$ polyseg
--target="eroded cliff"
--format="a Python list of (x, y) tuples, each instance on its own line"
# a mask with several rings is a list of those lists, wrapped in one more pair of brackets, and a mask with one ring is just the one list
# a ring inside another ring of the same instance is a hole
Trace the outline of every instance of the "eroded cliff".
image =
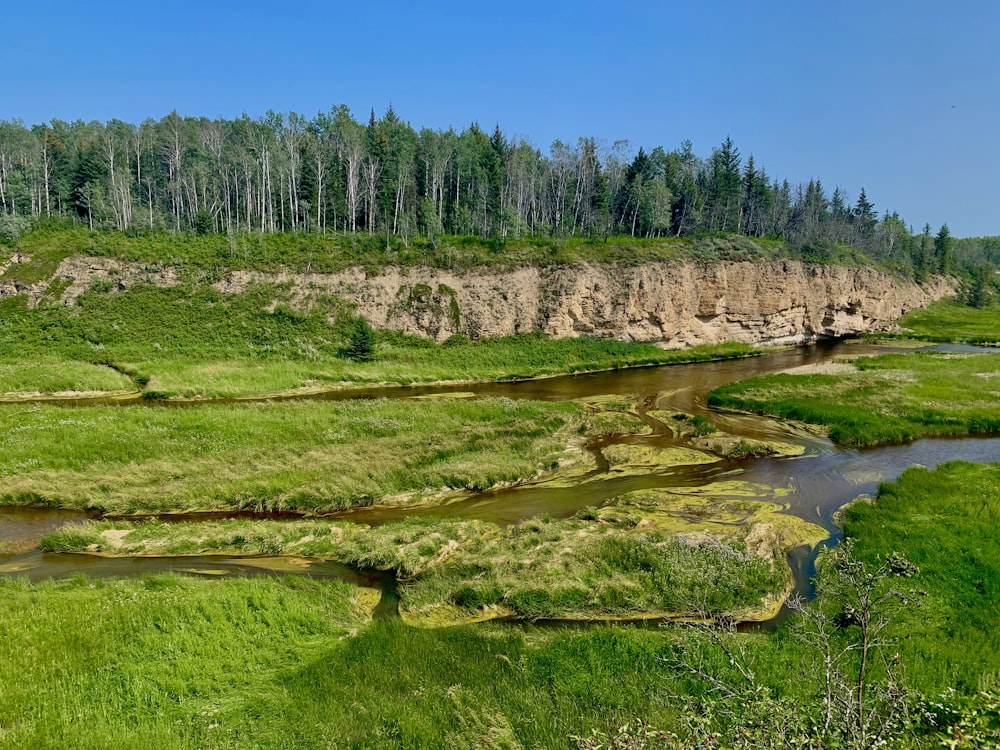
[(553, 337), (586, 335), (655, 342), (674, 347), (734, 340), (749, 343), (786, 344), (887, 329), (905, 312), (956, 293), (954, 281), (940, 277), (923, 286), (869, 269), (778, 261), (774, 262), (662, 263), (633, 266), (585, 266), (553, 269), (525, 268), (505, 273), (452, 273), (445, 271), (387, 269), (375, 276), (358, 269), (330, 275), (277, 275), (252, 272), (233, 272), (217, 285), (223, 292), (236, 293), (256, 282), (290, 282), (298, 295), (333, 294), (355, 302), (358, 310), (376, 326), (425, 335), (441, 341), (458, 332), (476, 338), (540, 330)]
[[(286, 284), (294, 304), (305, 304), (320, 295), (334, 295), (349, 301), (376, 327), (398, 330), (444, 340), (457, 333), (479, 338), (540, 330), (552, 337), (587, 335), (660, 343), (669, 348), (732, 340), (750, 343), (790, 344), (891, 328), (905, 312), (956, 293), (955, 281), (940, 276), (922, 285), (870, 269), (786, 261), (720, 262), (709, 264), (670, 262), (636, 265), (591, 265), (551, 268), (528, 267), (506, 272), (453, 272), (445, 270), (385, 268), (374, 274), (358, 267), (331, 274), (274, 273), (239, 271), (228, 273), (214, 285), (225, 294), (239, 293), (256, 283)], [(51, 280), (28, 286), (0, 285), (0, 296), (26, 295), (31, 306), (37, 303), (51, 286), (60, 290), (60, 300), (68, 305), (99, 280), (99, 287), (123, 290), (137, 284), (173, 285), (180, 281), (172, 268), (147, 269), (111, 259), (76, 256), (64, 260)]]

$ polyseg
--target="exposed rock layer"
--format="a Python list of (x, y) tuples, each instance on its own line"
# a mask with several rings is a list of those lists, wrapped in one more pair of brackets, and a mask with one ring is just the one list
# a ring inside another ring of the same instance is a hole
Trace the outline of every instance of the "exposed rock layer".
[[(505, 272), (386, 268), (373, 275), (358, 267), (332, 274), (305, 274), (240, 271), (229, 273), (215, 285), (223, 293), (238, 293), (255, 283), (289, 284), (293, 301), (304, 304), (316, 296), (332, 294), (350, 301), (374, 325), (444, 340), (457, 332), (475, 338), (541, 330), (554, 338), (586, 335), (655, 342), (671, 348), (732, 340), (750, 343), (788, 344), (887, 329), (905, 312), (956, 293), (954, 280), (939, 277), (922, 286), (871, 269), (811, 264), (788, 260), (768, 262), (652, 263), (639, 266), (603, 265), (551, 268), (523, 268)], [(104, 288), (126, 289), (136, 284), (172, 285), (178, 282), (173, 269), (145, 269), (111, 259), (76, 256), (63, 261), (54, 279), (68, 285), (60, 299), (69, 305), (98, 279)], [(7, 290), (0, 277), (0, 296), (27, 294), (30, 305), (42, 298), (48, 283)]]
[(458, 332), (476, 338), (540, 330), (553, 337), (587, 335), (663, 343), (670, 348), (734, 340), (749, 343), (788, 344), (887, 329), (905, 312), (956, 293), (953, 280), (938, 278), (923, 286), (868, 269), (778, 261), (774, 262), (723, 262), (707, 265), (688, 263), (659, 263), (640, 266), (587, 266), (554, 269), (526, 268), (504, 273), (456, 273), (425, 269), (387, 269), (379, 275), (367, 275), (361, 268), (330, 275), (272, 275), (253, 272), (233, 272), (217, 285), (223, 292), (239, 292), (256, 281), (290, 281), (300, 295), (331, 293), (352, 301), (374, 325), (444, 339)]

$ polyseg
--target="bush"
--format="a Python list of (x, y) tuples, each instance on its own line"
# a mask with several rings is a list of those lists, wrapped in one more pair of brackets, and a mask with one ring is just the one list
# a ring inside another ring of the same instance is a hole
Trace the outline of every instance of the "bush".
[(202, 236), (214, 233), (215, 229), (215, 225), (214, 218), (211, 212), (204, 210), (195, 213), (193, 220), (193, 226), (196, 234)]
[(15, 244), (23, 234), (27, 233), (31, 228), (31, 223), (29, 219), (20, 215), (0, 213), (0, 243), (11, 245)]

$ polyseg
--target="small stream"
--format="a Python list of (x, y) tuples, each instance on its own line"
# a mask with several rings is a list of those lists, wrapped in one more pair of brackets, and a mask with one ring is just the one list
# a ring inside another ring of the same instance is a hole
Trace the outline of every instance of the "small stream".
[[(1000, 462), (1000, 437), (980, 438), (926, 439), (907, 444), (867, 449), (847, 449), (786, 423), (754, 416), (714, 412), (707, 407), (707, 392), (726, 383), (807, 365), (823, 364), (839, 358), (899, 350), (861, 344), (842, 342), (771, 353), (755, 358), (694, 364), (651, 367), (496, 384), (351, 389), (283, 397), (301, 399), (402, 398), (473, 391), (477, 396), (562, 401), (612, 394), (634, 397), (639, 403), (638, 416), (654, 430), (650, 435), (607, 438), (591, 442), (597, 468), (565, 486), (548, 486), (543, 482), (483, 492), (443, 506), (407, 508), (365, 507), (328, 515), (332, 517), (374, 525), (411, 517), (466, 518), (505, 524), (540, 515), (566, 517), (633, 490), (705, 486), (724, 478), (779, 489), (786, 512), (820, 525), (832, 534), (826, 544), (836, 544), (840, 533), (833, 519), (836, 511), (861, 494), (874, 494), (880, 482), (891, 481), (912, 465), (934, 466), (947, 461)], [(83, 574), (96, 577), (125, 576), (171, 571), (204, 576), (304, 574), (312, 577), (335, 578), (384, 592), (376, 616), (392, 616), (398, 605), (392, 573), (360, 571), (334, 563), (279, 557), (206, 557), (107, 558), (88, 555), (48, 554), (37, 551), (38, 540), (66, 523), (87, 518), (82, 512), (49, 509), (0, 507), (0, 575), (22, 575), (34, 580)], [(624, 442), (662, 448), (685, 444), (649, 413), (657, 409), (706, 416), (718, 429), (747, 439), (774, 440), (803, 446), (803, 457), (724, 460), (712, 464), (673, 467), (624, 476), (609, 473), (599, 451), (611, 443)], [(808, 596), (814, 556), (797, 550), (790, 561), (796, 576), (798, 593)], [(66, 408), (112, 403), (133, 407), (175, 405), (132, 398), (59, 401)], [(255, 515), (245, 513), (175, 515), (170, 521)], [(983, 352), (982, 348), (948, 345), (931, 347), (938, 350)], [(183, 403), (188, 408), (218, 400)]]

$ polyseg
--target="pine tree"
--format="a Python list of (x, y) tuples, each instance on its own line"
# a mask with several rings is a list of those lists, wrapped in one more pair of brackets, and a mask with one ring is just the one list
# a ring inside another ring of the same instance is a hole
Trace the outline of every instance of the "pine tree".
[(943, 224), (934, 240), (935, 255), (939, 272), (946, 274), (952, 272), (952, 259), (951, 255), (952, 247), (952, 239), (947, 224)]
[(358, 316), (351, 322), (348, 334), (348, 340), (342, 354), (349, 359), (360, 362), (365, 362), (373, 360), (376, 341), (376, 335), (374, 330), (364, 317)]

